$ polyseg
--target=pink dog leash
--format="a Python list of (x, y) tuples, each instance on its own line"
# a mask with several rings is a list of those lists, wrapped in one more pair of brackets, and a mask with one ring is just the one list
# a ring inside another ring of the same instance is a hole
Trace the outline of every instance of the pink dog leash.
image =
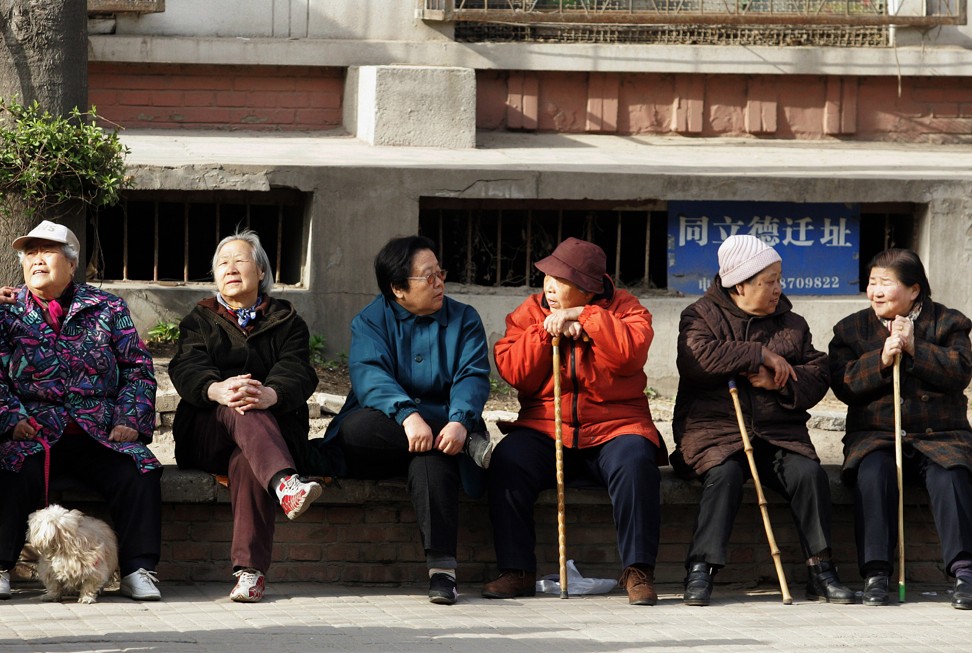
[(43, 507), (49, 506), (49, 489), (50, 467), (50, 445), (45, 438), (40, 437), (41, 426), (34, 417), (30, 417), (27, 422), (34, 428), (36, 432), (35, 436), (44, 449), (44, 503)]

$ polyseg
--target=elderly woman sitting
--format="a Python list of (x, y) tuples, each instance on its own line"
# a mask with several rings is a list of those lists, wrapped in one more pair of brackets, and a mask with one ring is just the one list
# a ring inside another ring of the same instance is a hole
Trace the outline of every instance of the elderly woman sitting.
[(618, 537), (618, 547), (623, 570), (619, 581), (632, 605), (655, 605), (654, 570), (660, 538), (660, 474), (657, 464), (666, 461), (665, 446), (653, 422), (646, 396), (647, 377), (644, 370), (653, 336), (650, 313), (632, 293), (616, 288), (606, 270), (606, 254), (594, 243), (568, 237), (550, 255), (534, 264), (544, 274), (543, 291), (530, 296), (506, 318), (506, 333), (494, 346), (497, 370), (518, 392), (520, 408), (516, 422), (502, 426), (509, 432), (494, 451), (488, 480), (490, 512), (500, 577), (484, 586), (482, 593), (485, 598), (502, 599), (534, 595), (537, 566), (535, 548), (534, 505), (541, 491), (555, 486), (555, 411), (553, 347), (561, 347), (564, 475), (568, 484), (596, 485), (608, 488)]
[(229, 597), (236, 602), (257, 602), (264, 596), (266, 571), (270, 565), (277, 506), (292, 520), (300, 516), (323, 491), (319, 483), (303, 481), (297, 473), (325, 474), (328, 470), (308, 444), (309, 414), (306, 402), (318, 383), (316, 373), (309, 361), (309, 331), (290, 303), (270, 296), (273, 276), (268, 258), (255, 232), (245, 231), (224, 238), (216, 247), (212, 267), (218, 293), (199, 302), (181, 323), (178, 350), (169, 365), (169, 374), (181, 398), (173, 426), (178, 466), (201, 469), (216, 474), (228, 474), (234, 523), (231, 556), (237, 582)]
[(481, 416), (489, 391), (489, 365), (485, 330), (478, 314), (473, 308), (445, 296), (445, 271), (440, 268), (434, 243), (424, 237), (410, 236), (390, 240), (375, 257), (374, 268), (380, 294), (351, 321), (350, 371), (352, 390), (342, 410), (329, 425), (326, 437), (340, 443), (351, 477), (379, 479), (407, 473), (408, 487), (420, 529), (429, 572), (429, 600), (435, 604), (454, 604), (458, 596), (456, 576), (460, 478), (473, 479), (477, 474), (472, 462), (485, 467), (492, 449)]
[(161, 465), (145, 445), (152, 440), (156, 384), (151, 359), (137, 333), (124, 300), (91, 286), (74, 282), (80, 247), (75, 234), (65, 227), (45, 220), (28, 234), (13, 241), (21, 261), (26, 285), (17, 292), (15, 303), (0, 306), (0, 599), (11, 595), (9, 574), (24, 544), (27, 516), (46, 501), (47, 482), (63, 476), (75, 477), (103, 494), (108, 500), (112, 520), (118, 536), (122, 594), (137, 600), (160, 600), (154, 572), (161, 549)]

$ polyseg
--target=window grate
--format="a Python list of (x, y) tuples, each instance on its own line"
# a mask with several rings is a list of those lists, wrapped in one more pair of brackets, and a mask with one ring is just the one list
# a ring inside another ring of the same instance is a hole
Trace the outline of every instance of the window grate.
[(297, 191), (277, 189), (266, 192), (221, 192), (130, 191), (116, 207), (102, 210), (92, 217), (88, 235), (90, 248), (88, 279), (105, 281), (146, 281), (163, 285), (212, 282), (210, 266), (215, 247), (221, 239), (243, 228), (252, 229), (258, 233), (271, 261), (275, 284), (300, 285), (303, 266), (305, 235), (305, 195)]
[(652, 203), (641, 202), (633, 206), (621, 206), (613, 202), (563, 202), (523, 203), (503, 201), (455, 201), (436, 198), (423, 198), (420, 212), (420, 232), (436, 241), (439, 247), (438, 256), (442, 266), (455, 272), (451, 278), (463, 284), (497, 287), (523, 287), (540, 288), (544, 275), (534, 268), (534, 263), (548, 255), (562, 240), (572, 236), (599, 244), (608, 256), (608, 271), (620, 286), (640, 290), (666, 287), (664, 237), (667, 215)]
[[(437, 254), (443, 268), (450, 270), (449, 282), (488, 287), (542, 287), (543, 275), (532, 265), (546, 256), (565, 238), (572, 236), (594, 242), (603, 248), (608, 258), (608, 270), (618, 286), (640, 293), (653, 289), (667, 289), (668, 210), (666, 201), (638, 200), (623, 202), (550, 200), (545, 201), (469, 200), (446, 198), (422, 198), (420, 205), (420, 233), (435, 241), (439, 249)], [(861, 269), (860, 290), (864, 291), (867, 281), (862, 269), (874, 254), (888, 247), (914, 247), (917, 242), (919, 205), (903, 203), (879, 204), (874, 202), (861, 207), (861, 239), (859, 255)]]

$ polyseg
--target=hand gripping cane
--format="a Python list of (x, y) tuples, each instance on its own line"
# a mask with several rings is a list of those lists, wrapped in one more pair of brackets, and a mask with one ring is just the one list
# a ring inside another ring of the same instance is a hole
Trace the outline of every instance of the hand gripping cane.
[(792, 600), (782, 566), (780, 552), (775, 539), (771, 525), (767, 502), (764, 495), (756, 466), (752, 445), (745, 425), (739, 400), (737, 387), (734, 379), (729, 379), (728, 384), (734, 406), (739, 428), (754, 484), (765, 530), (778, 577), (784, 605), (792, 605)]
[(901, 403), (900, 374), (901, 353), (895, 355), (893, 370), (893, 399), (894, 403), (895, 453), (898, 494), (897, 516), (898, 524), (898, 556), (899, 580), (898, 585), (899, 603), (905, 603), (905, 555), (904, 532), (904, 498), (903, 475), (902, 430)]
[(553, 336), (552, 341), (552, 358), (554, 389), (555, 445), (558, 533), (559, 572), (561, 590), (560, 599), (568, 599), (568, 586), (566, 558), (565, 501), (562, 424), (561, 395), (561, 373), (559, 344), (560, 336)]

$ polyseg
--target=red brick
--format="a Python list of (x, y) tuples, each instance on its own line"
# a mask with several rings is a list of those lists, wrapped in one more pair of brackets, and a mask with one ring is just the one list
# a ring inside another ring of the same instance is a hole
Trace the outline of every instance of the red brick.
[(155, 107), (173, 107), (184, 106), (185, 102), (184, 96), (184, 92), (180, 90), (170, 91), (157, 90), (152, 92), (152, 102)]
[(184, 97), (184, 105), (188, 107), (203, 106), (213, 106), (215, 104), (215, 93), (212, 91), (203, 91), (185, 91), (183, 95)]
[(290, 544), (287, 548), (287, 559), (293, 561), (322, 561), (322, 546), (311, 544)]
[(250, 108), (273, 108), (279, 106), (284, 106), (291, 107), (294, 105), (280, 105), (279, 100), (282, 95), (291, 95), (288, 93), (283, 93), (276, 91), (249, 91), (247, 94), (247, 102), (246, 106)]
[(328, 129), (340, 126), (342, 123), (342, 116), (340, 111), (334, 110), (301, 109), (296, 111), (294, 124), (305, 127), (324, 129)]
[(339, 88), (335, 88), (328, 91), (314, 92), (307, 93), (307, 102), (306, 106), (321, 109), (338, 109), (342, 106), (343, 94), (343, 89)]
[(294, 90), (296, 83), (295, 78), (291, 75), (276, 77), (272, 77), (253, 75), (239, 76), (234, 80), (233, 87), (235, 90), (246, 91), (272, 91), (277, 92)]

